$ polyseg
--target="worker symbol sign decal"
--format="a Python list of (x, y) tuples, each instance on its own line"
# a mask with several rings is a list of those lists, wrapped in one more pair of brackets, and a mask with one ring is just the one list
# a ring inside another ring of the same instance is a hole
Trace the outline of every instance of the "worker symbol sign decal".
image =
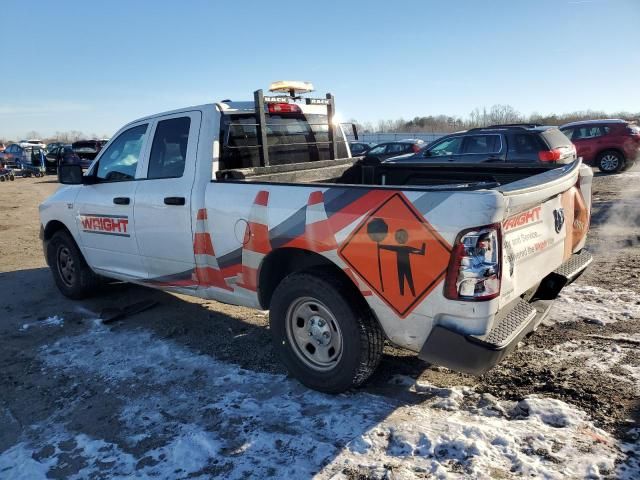
[(426, 221), (402, 193), (396, 193), (369, 214), (354, 230), (341, 246), (339, 253), (342, 259), (395, 311), (404, 319), (432, 290), (444, 277), (450, 256), (451, 248), (447, 243)]

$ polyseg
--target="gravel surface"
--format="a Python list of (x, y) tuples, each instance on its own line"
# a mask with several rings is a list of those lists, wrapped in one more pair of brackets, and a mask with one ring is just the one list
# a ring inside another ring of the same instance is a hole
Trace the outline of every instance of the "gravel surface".
[[(225, 445), (211, 448), (205, 433), (216, 427), (220, 411), (233, 410), (233, 401), (210, 407), (208, 394), (222, 395), (223, 389), (209, 391), (202, 385), (218, 368), (221, 376), (249, 375), (257, 388), (278, 385), (268, 396), (285, 395), (299, 414), (306, 406), (315, 423), (301, 423), (305, 428), (256, 420), (256, 431), (278, 434), (271, 454), (258, 451), (256, 458), (276, 458), (273, 465), (262, 466), (261, 476), (280, 476), (292, 473), (277, 464), (277, 455), (285, 459), (310, 454), (310, 463), (296, 467), (305, 477), (326, 467), (322, 476), (383, 477), (394, 460), (403, 466), (411, 455), (399, 448), (385, 450), (386, 461), (374, 466), (353, 465), (360, 451), (380, 455), (371, 432), (381, 427), (382, 437), (394, 429), (382, 420), (396, 417), (406, 410), (417, 419), (441, 392), (458, 399), (460, 412), (475, 416), (483, 398), (496, 402), (509, 420), (515, 418), (519, 402), (538, 406), (536, 397), (559, 402), (569, 418), (583, 418), (584, 424), (569, 421), (566, 426), (602, 439), (603, 445), (614, 442), (616, 453), (609, 452), (616, 465), (594, 464), (597, 476), (628, 476), (638, 466), (637, 451), (627, 445), (637, 445), (640, 428), (640, 284), (640, 170), (613, 176), (595, 175), (593, 193), (594, 208), (588, 247), (594, 254), (594, 263), (578, 281), (564, 293), (547, 322), (500, 365), (478, 378), (427, 365), (409, 353), (387, 345), (381, 367), (360, 392), (339, 396), (332, 406), (345, 414), (331, 419), (337, 424), (358, 418), (361, 428), (337, 432), (323, 425), (316, 439), (323, 449), (305, 453), (282, 441), (311, 435), (328, 401), (290, 381), (270, 349), (267, 313), (121, 284), (108, 285), (100, 296), (77, 303), (60, 296), (46, 267), (38, 237), (37, 205), (59, 186), (50, 177), (5, 182), (0, 187), (0, 345), (0, 478), (13, 478), (115, 476), (140, 472), (141, 476), (168, 475), (178, 478), (215, 476), (242, 477), (258, 465), (239, 458), (230, 440), (252, 429), (249, 419), (261, 415), (259, 408), (224, 417)], [(417, 462), (397, 479), (446, 474), (463, 474), (506, 478), (512, 475), (555, 475), (553, 454), (534, 452), (537, 467), (521, 462), (498, 472), (468, 459), (481, 454), (448, 450), (452, 457), (435, 465)], [(159, 306), (109, 326), (98, 326), (95, 319), (103, 308), (129, 304), (143, 299), (158, 300)], [(167, 458), (192, 446), (176, 443), (178, 429), (209, 453), (187, 465)], [(147, 347), (135, 352), (152, 352), (142, 360), (119, 346), (129, 338)], [(154, 340), (181, 353), (152, 355)], [(357, 416), (357, 404), (371, 403), (370, 416)], [(163, 369), (167, 368), (167, 377), (179, 383), (180, 391), (163, 384)], [(165, 358), (190, 359), (187, 366), (173, 367)], [(228, 392), (243, 392), (247, 383), (232, 381)], [(143, 422), (131, 409), (146, 404)], [(189, 412), (177, 407), (189, 396)], [(252, 401), (269, 403), (253, 391)], [(204, 412), (195, 422), (193, 409)], [(523, 449), (516, 434), (509, 438)], [(211, 457), (236, 460), (210, 462)], [(337, 439), (333, 444), (326, 439), (335, 433)], [(175, 368), (185, 368), (185, 380)], [(417, 437), (410, 443), (419, 451)], [(439, 458), (432, 448), (428, 458)], [(175, 470), (158, 469), (160, 464)]]

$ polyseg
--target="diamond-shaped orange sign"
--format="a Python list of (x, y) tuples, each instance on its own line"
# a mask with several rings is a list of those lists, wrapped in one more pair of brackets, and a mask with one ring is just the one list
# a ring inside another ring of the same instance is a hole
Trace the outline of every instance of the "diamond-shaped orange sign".
[(404, 319), (432, 290), (444, 276), (450, 259), (451, 247), (429, 224), (402, 193), (396, 193), (367, 215), (340, 247), (339, 255), (387, 304)]

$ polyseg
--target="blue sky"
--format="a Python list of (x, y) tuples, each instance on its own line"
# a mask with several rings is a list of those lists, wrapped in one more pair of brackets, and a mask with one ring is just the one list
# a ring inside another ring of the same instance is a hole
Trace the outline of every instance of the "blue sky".
[(253, 91), (279, 79), (311, 80), (320, 93), (333, 92), (342, 117), (366, 121), (442, 113), (465, 116), (474, 108), (508, 103), (523, 113), (547, 113), (589, 109), (640, 111), (640, 0), (438, 1), (288, 1), (141, 1), (113, 0), (98, 2), (67, 0), (49, 1), (3, 0), (0, 6), (0, 60), (0, 138), (15, 138), (34, 130), (44, 136), (69, 129), (109, 136), (123, 124), (146, 114), (224, 99), (249, 100)]

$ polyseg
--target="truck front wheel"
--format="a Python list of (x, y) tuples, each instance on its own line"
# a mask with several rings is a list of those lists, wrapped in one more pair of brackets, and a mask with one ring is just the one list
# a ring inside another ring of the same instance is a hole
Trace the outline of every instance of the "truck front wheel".
[(53, 235), (47, 246), (47, 260), (50, 267), (56, 284), (62, 294), (69, 298), (76, 299), (81, 299), (89, 296), (94, 293), (99, 284), (99, 277), (90, 269), (71, 235), (65, 231), (59, 231)]
[(290, 274), (279, 284), (273, 295), (270, 312), (270, 326), (275, 349), (292, 376), (310, 388), (329, 393), (339, 393), (364, 383), (374, 371), (380, 361), (384, 341), (382, 331), (362, 298), (357, 296), (347, 282), (326, 271), (319, 270)]

